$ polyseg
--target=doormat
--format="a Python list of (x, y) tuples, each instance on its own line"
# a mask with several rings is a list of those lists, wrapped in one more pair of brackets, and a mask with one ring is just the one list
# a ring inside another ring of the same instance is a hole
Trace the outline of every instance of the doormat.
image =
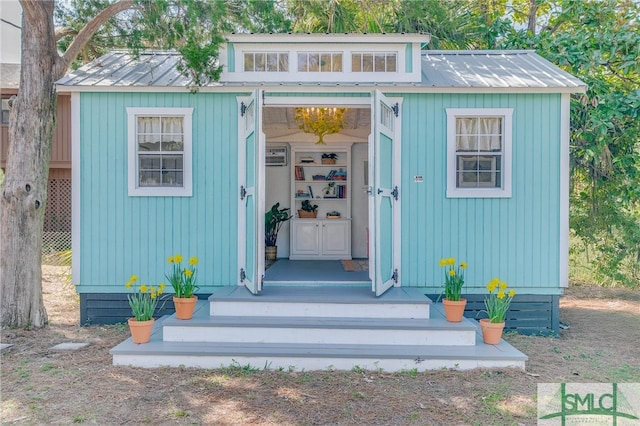
[(341, 260), (341, 262), (345, 271), (350, 271), (348, 272), (357, 271), (368, 271), (368, 260)]

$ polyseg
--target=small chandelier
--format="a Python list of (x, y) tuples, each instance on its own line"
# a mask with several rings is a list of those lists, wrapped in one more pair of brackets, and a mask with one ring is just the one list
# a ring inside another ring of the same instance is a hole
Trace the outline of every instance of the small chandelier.
[(303, 108), (296, 108), (295, 113), (295, 119), (298, 124), (300, 129), (307, 133), (314, 133), (319, 139), (315, 144), (325, 144), (323, 137), (328, 134), (338, 133), (345, 126), (344, 114), (348, 108), (324, 108), (307, 107)]

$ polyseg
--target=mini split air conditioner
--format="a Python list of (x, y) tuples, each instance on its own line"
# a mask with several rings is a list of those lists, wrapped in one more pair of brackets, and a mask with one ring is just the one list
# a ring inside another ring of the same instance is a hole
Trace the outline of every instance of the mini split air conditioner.
[(266, 153), (265, 166), (287, 166), (288, 150), (288, 146), (273, 146), (266, 148)]

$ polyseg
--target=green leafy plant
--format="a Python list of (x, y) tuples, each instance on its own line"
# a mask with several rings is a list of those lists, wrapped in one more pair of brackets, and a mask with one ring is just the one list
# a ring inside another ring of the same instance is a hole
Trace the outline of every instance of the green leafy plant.
[(440, 266), (444, 268), (445, 277), (444, 288), (444, 294), (445, 298), (451, 301), (460, 301), (461, 297), (462, 288), (464, 284), (464, 272), (468, 265), (464, 262), (460, 262), (456, 268), (456, 262), (455, 258), (444, 258), (439, 261)]
[(182, 298), (191, 298), (199, 288), (196, 283), (196, 266), (199, 261), (197, 257), (190, 257), (188, 261), (189, 266), (183, 268), (182, 265), (183, 257), (179, 254), (177, 254), (168, 258), (168, 263), (172, 266), (172, 270), (166, 277), (173, 289), (175, 297)]
[(132, 275), (129, 280), (125, 283), (125, 287), (136, 290), (133, 294), (128, 294), (127, 296), (132, 313), (137, 321), (147, 321), (153, 318), (158, 302), (166, 287), (164, 283), (160, 283), (157, 287), (144, 284), (137, 285), (138, 278), (136, 275)]
[(509, 289), (507, 283), (496, 278), (494, 278), (486, 285), (489, 294), (484, 301), (487, 314), (491, 323), (500, 323), (504, 322), (512, 300), (515, 295), (515, 291), (513, 289)]
[(301, 210), (309, 212), (314, 212), (317, 210), (318, 206), (319, 205), (314, 204), (310, 204), (312, 203), (308, 200), (304, 200), (301, 204)]
[(289, 214), (289, 208), (280, 208), (278, 202), (271, 207), (271, 209), (265, 213), (265, 246), (276, 246), (277, 239), (280, 228), (287, 221), (293, 217)]

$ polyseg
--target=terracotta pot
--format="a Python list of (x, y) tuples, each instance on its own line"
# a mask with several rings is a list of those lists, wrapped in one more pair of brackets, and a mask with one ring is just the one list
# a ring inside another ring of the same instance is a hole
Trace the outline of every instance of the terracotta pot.
[(277, 246), (265, 246), (265, 259), (268, 260), (276, 260), (277, 258)]
[(500, 343), (501, 338), (505, 324), (504, 322), (498, 323), (491, 323), (489, 319), (481, 319), (480, 322), (483, 338), (484, 343), (487, 344), (496, 345)]
[(133, 343), (140, 344), (149, 342), (155, 320), (153, 318), (149, 320), (145, 321), (138, 321), (134, 318), (130, 318), (128, 321)]
[(190, 298), (178, 298), (174, 296), (173, 299), (176, 316), (177, 319), (184, 320), (192, 319), (195, 308), (197, 300), (197, 296), (193, 296)]
[(467, 301), (461, 298), (460, 301), (451, 301), (445, 298), (442, 302), (443, 304), (447, 321), (452, 322), (461, 322), (462, 320)]

